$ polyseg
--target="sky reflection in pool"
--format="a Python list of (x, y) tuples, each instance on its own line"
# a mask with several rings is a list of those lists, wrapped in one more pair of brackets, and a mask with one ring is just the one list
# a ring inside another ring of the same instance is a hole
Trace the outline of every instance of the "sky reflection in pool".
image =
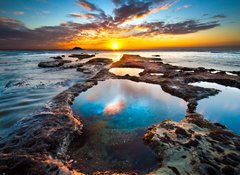
[(108, 80), (100, 83), (87, 91), (82, 93), (76, 98), (72, 107), (74, 111), (81, 115), (85, 116), (84, 118), (91, 121), (98, 120), (108, 120), (109, 125), (115, 128), (129, 128), (127, 129), (149, 126), (153, 124), (158, 123), (163, 120), (167, 119), (171, 119), (177, 121), (183, 118), (186, 110), (186, 102), (163, 91), (159, 85), (156, 85), (144, 83), (139, 83), (128, 80)]
[(208, 119), (213, 122), (217, 122), (225, 125), (231, 130), (232, 130), (237, 133), (240, 134), (239, 126), (240, 124), (240, 90), (236, 88), (228, 87), (224, 86), (214, 83), (203, 82), (199, 82), (197, 83), (191, 83), (191, 85), (210, 88), (213, 88), (221, 90), (221, 92), (215, 96), (212, 96), (206, 99), (200, 100), (198, 103), (197, 112), (199, 112), (205, 116)]
[(87, 138), (82, 146), (72, 144), (70, 147), (73, 151), (69, 151), (71, 159), (78, 160), (77, 168), (83, 169), (84, 173), (91, 174), (95, 171), (103, 171), (110, 170), (114, 172), (137, 172), (141, 174), (146, 174), (159, 166), (159, 162), (156, 160), (156, 156), (150, 148), (144, 144), (142, 138), (145, 132), (145, 128), (153, 124), (159, 123), (163, 120), (168, 119), (179, 121), (184, 117), (186, 109), (186, 102), (176, 97), (174, 97), (164, 92), (159, 85), (155, 85), (144, 83), (139, 83), (128, 80), (106, 80), (93, 87), (85, 92), (81, 93), (74, 101), (72, 108), (75, 114), (79, 115), (84, 122), (86, 138)]
[(143, 72), (144, 70), (145, 69), (135, 68), (112, 68), (108, 71), (118, 76), (124, 76), (128, 74), (128, 75), (133, 76), (139, 77), (139, 73)]

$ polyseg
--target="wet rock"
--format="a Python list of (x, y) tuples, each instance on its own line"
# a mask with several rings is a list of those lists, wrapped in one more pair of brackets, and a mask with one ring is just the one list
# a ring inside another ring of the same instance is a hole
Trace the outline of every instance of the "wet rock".
[(10, 82), (9, 80), (5, 86), (5, 88), (15, 87), (15, 86), (19, 87), (23, 86), (27, 86), (30, 84), (25, 81), (26, 80), (16, 81), (10, 80)]
[(89, 74), (96, 73), (103, 69), (106, 65), (108, 65), (112, 63), (112, 60), (104, 58), (94, 58), (96, 59), (92, 59), (87, 62), (80, 67), (76, 69), (78, 70), (76, 71), (84, 72), (82, 73)]
[(64, 59), (60, 56), (55, 56), (57, 57), (51, 57), (51, 58), (59, 60), (60, 60)]
[(83, 54), (72, 54), (68, 56), (71, 57), (75, 57), (73, 58), (83, 59), (95, 57), (95, 55)]
[(207, 70), (203, 67), (198, 67), (196, 71), (201, 72), (205, 72)]
[[(240, 153), (232, 143), (239, 143), (240, 137), (220, 127), (213, 124), (206, 120), (199, 114), (189, 115), (180, 122), (174, 122), (169, 120), (161, 122), (160, 124), (154, 126), (148, 130), (144, 137), (144, 139), (149, 146), (155, 151), (161, 161), (161, 167), (157, 170), (152, 173), (154, 174), (169, 174), (169, 167), (176, 174), (222, 174), (240, 172), (240, 162), (238, 158)], [(224, 144), (224, 151), (219, 152), (219, 148)], [(221, 139), (215, 139), (219, 137)], [(231, 154), (227, 153), (231, 152)]]
[(38, 67), (47, 68), (55, 67), (59, 67), (64, 65), (64, 63), (69, 63), (72, 61), (68, 60), (56, 60), (54, 61), (50, 61), (40, 62), (38, 65)]
[(219, 123), (215, 123), (213, 124), (224, 129), (226, 129), (228, 128), (224, 125)]
[(196, 109), (197, 105), (197, 101), (193, 99), (190, 99), (188, 105), (188, 112), (190, 113), (194, 113)]
[(237, 175), (237, 174), (234, 169), (234, 168), (230, 166), (226, 166), (222, 168), (222, 172), (226, 175)]

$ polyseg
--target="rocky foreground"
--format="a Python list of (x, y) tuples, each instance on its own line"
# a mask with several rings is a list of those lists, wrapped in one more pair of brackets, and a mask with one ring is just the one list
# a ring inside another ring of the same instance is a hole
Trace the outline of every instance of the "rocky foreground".
[[(47, 104), (42, 109), (39, 113), (31, 117), (24, 119), (17, 124), (6, 137), (0, 139), (0, 173), (11, 174), (84, 174), (78, 169), (74, 169), (72, 165), (72, 161), (66, 153), (71, 142), (82, 140), (83, 124), (80, 118), (74, 115), (70, 106), (76, 96), (80, 93), (96, 85), (99, 81), (103, 81), (109, 79), (128, 79), (134, 81), (151, 83), (160, 85), (164, 91), (181, 98), (188, 102), (188, 108), (185, 119), (179, 122), (169, 120), (163, 121), (159, 124), (155, 126), (151, 126), (143, 137), (144, 141), (153, 149), (159, 159), (160, 167), (149, 174), (171, 174), (175, 175), (202, 174), (215, 174), (224, 175), (239, 174), (240, 170), (240, 137), (230, 131), (219, 123), (211, 123), (195, 112), (198, 100), (217, 94), (220, 90), (192, 86), (187, 83), (202, 81), (215, 82), (223, 85), (240, 88), (240, 72), (230, 72), (232, 76), (222, 71), (216, 72), (212, 70), (201, 68), (186, 68), (165, 64), (158, 58), (154, 59), (141, 57), (136, 55), (124, 55), (120, 61), (114, 63), (110, 60), (83, 55), (83, 59), (92, 57), (92, 60), (82, 63), (77, 62), (70, 65), (62, 59), (56, 59), (50, 62), (50, 66), (45, 66), (49, 63), (40, 63), (39, 67), (55, 67), (67, 69), (73, 68), (84, 73), (92, 75), (90, 79), (83, 83), (78, 83), (56, 96)], [(117, 76), (107, 71), (114, 67), (121, 67), (142, 68), (144, 70), (139, 77), (127, 76)], [(93, 174), (112, 174), (121, 172), (96, 172)], [(77, 59), (82, 59), (80, 55)], [(137, 174), (135, 171), (131, 174)]]

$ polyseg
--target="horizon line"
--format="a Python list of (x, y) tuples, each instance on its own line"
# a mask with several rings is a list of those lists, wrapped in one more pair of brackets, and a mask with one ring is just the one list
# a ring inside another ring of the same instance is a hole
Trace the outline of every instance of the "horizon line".
[[(16, 49), (1, 49), (0, 47), (0, 51), (16, 51), (20, 50), (39, 51), (44, 51), (42, 50), (49, 51), (58, 51), (56, 50), (63, 51), (111, 51), (115, 52), (126, 51), (143, 51), (166, 50), (172, 50), (177, 49), (175, 50), (188, 49), (240, 49), (240, 45), (234, 45), (232, 46), (203, 46), (181, 47), (166, 47), (147, 49), (121, 49), (117, 50), (107, 49), (86, 49), (82, 48), (82, 50), (63, 49), (58, 48), (54, 49), (42, 48), (43, 49), (39, 48), (34, 49), (34, 48)], [(77, 45), (76, 47), (78, 47)]]

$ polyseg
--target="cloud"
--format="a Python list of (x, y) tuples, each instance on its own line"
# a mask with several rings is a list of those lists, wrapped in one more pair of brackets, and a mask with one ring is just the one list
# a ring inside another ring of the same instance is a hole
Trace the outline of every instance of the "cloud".
[(46, 10), (41, 10), (41, 13), (44, 14), (50, 14), (50, 11)]
[(138, 18), (142, 18), (152, 13), (155, 13), (159, 11), (160, 10), (165, 10), (167, 9), (176, 2), (178, 1), (176, 0), (167, 1), (165, 0), (158, 0), (147, 1), (149, 0), (144, 1), (130, 0), (129, 1), (123, 0), (122, 1), (118, 0), (113, 0), (114, 4), (117, 6), (114, 10), (114, 18), (115, 22), (120, 24), (133, 19)]
[(117, 6), (123, 4), (125, 2), (122, 0), (112, 0), (113, 3)]
[(14, 14), (17, 15), (22, 15), (26, 13), (23, 11), (15, 11)]
[[(145, 37), (150, 37), (164, 35), (180, 35), (193, 33), (214, 28), (221, 24), (217, 21), (213, 21), (207, 22), (195, 20), (187, 20), (174, 23), (168, 23), (164, 21), (150, 22), (144, 22), (146, 23), (136, 25), (124, 23), (136, 18), (142, 18), (152, 13), (168, 8), (177, 1), (175, 0), (144, 0), (140, 1), (134, 0), (113, 0), (115, 7), (112, 15), (107, 15), (104, 11), (93, 4), (85, 0), (77, 0), (78, 4), (84, 8), (91, 11), (90, 13), (73, 13), (69, 14), (70, 17), (79, 18), (86, 18), (90, 21), (86, 23), (64, 22), (56, 26), (44, 26), (34, 29), (30, 29), (23, 24), (22, 22), (12, 18), (0, 17), (0, 49), (13, 48), (23, 49), (28, 48), (35, 48), (39, 49), (48, 48), (59, 48), (59, 45), (69, 46), (70, 44), (74, 45), (81, 42), (88, 43), (88, 42), (94, 45), (101, 43), (105, 43), (113, 38)], [(220, 15), (216, 15), (214, 19), (223, 17)], [(186, 5), (181, 8), (189, 8), (191, 5)]]
[(217, 21), (207, 22), (201, 22), (194, 20), (189, 20), (176, 23), (154, 22), (146, 23), (138, 25), (129, 25), (122, 27), (117, 26), (114, 22), (109, 22), (106, 20), (95, 22), (82, 24), (70, 22), (65, 22), (57, 26), (45, 26), (38, 28), (34, 29), (30, 29), (26, 27), (23, 23), (15, 19), (9, 18), (0, 17), (0, 49), (13, 48), (23, 49), (30, 48), (36, 48), (40, 49), (45, 48), (57, 48), (59, 43), (73, 43), (85, 40), (94, 41), (105, 42), (110, 38), (114, 38), (143, 37), (150, 37), (162, 35), (166, 34), (175, 35), (181, 35), (186, 34), (193, 33), (214, 28), (220, 25)]
[(223, 14), (219, 14), (219, 15), (212, 16), (212, 18), (217, 19), (222, 19), (227, 17)]
[(150, 9), (151, 2), (133, 2), (133, 3), (127, 4), (122, 5), (121, 7), (117, 8), (114, 10), (115, 18), (114, 18), (117, 22), (121, 23), (125, 21), (130, 20), (134, 18), (138, 18), (143, 16), (148, 13), (149, 13)]
[(84, 14), (72, 13), (69, 15), (73, 17), (84, 18), (95, 18), (96, 16), (96, 14), (90, 14), (92, 13)]
[(78, 4), (82, 7), (87, 10), (94, 11), (103, 11), (98, 8), (93, 4), (85, 0), (78, 0)]
[(187, 9), (192, 7), (192, 5), (184, 5), (180, 7), (179, 7), (174, 10), (175, 12), (179, 11), (183, 9)]
[(176, 0), (175, 1), (169, 2), (164, 5), (158, 9), (161, 10), (166, 10), (170, 8), (168, 7), (170, 7), (176, 2), (178, 1)]
[(49, 47), (56, 47), (56, 43), (59, 41), (68, 41), (72, 39), (71, 36), (76, 35), (76, 31), (74, 34), (74, 30), (67, 28), (69, 27), (59, 26), (46, 26), (38, 28), (32, 30), (28, 28), (21, 22), (17, 20), (9, 18), (1, 17), (0, 18), (0, 41), (1, 49), (14, 48), (22, 49), (31, 48), (40, 48), (38, 49)]
[(156, 22), (139, 25), (147, 30), (145, 32), (141, 32), (137, 34), (137, 36), (156, 35), (164, 34), (179, 35), (193, 33), (214, 28), (220, 25), (217, 21), (209, 22), (202, 23), (194, 20), (186, 20), (188, 21), (178, 22), (179, 23), (166, 24), (163, 22)]

